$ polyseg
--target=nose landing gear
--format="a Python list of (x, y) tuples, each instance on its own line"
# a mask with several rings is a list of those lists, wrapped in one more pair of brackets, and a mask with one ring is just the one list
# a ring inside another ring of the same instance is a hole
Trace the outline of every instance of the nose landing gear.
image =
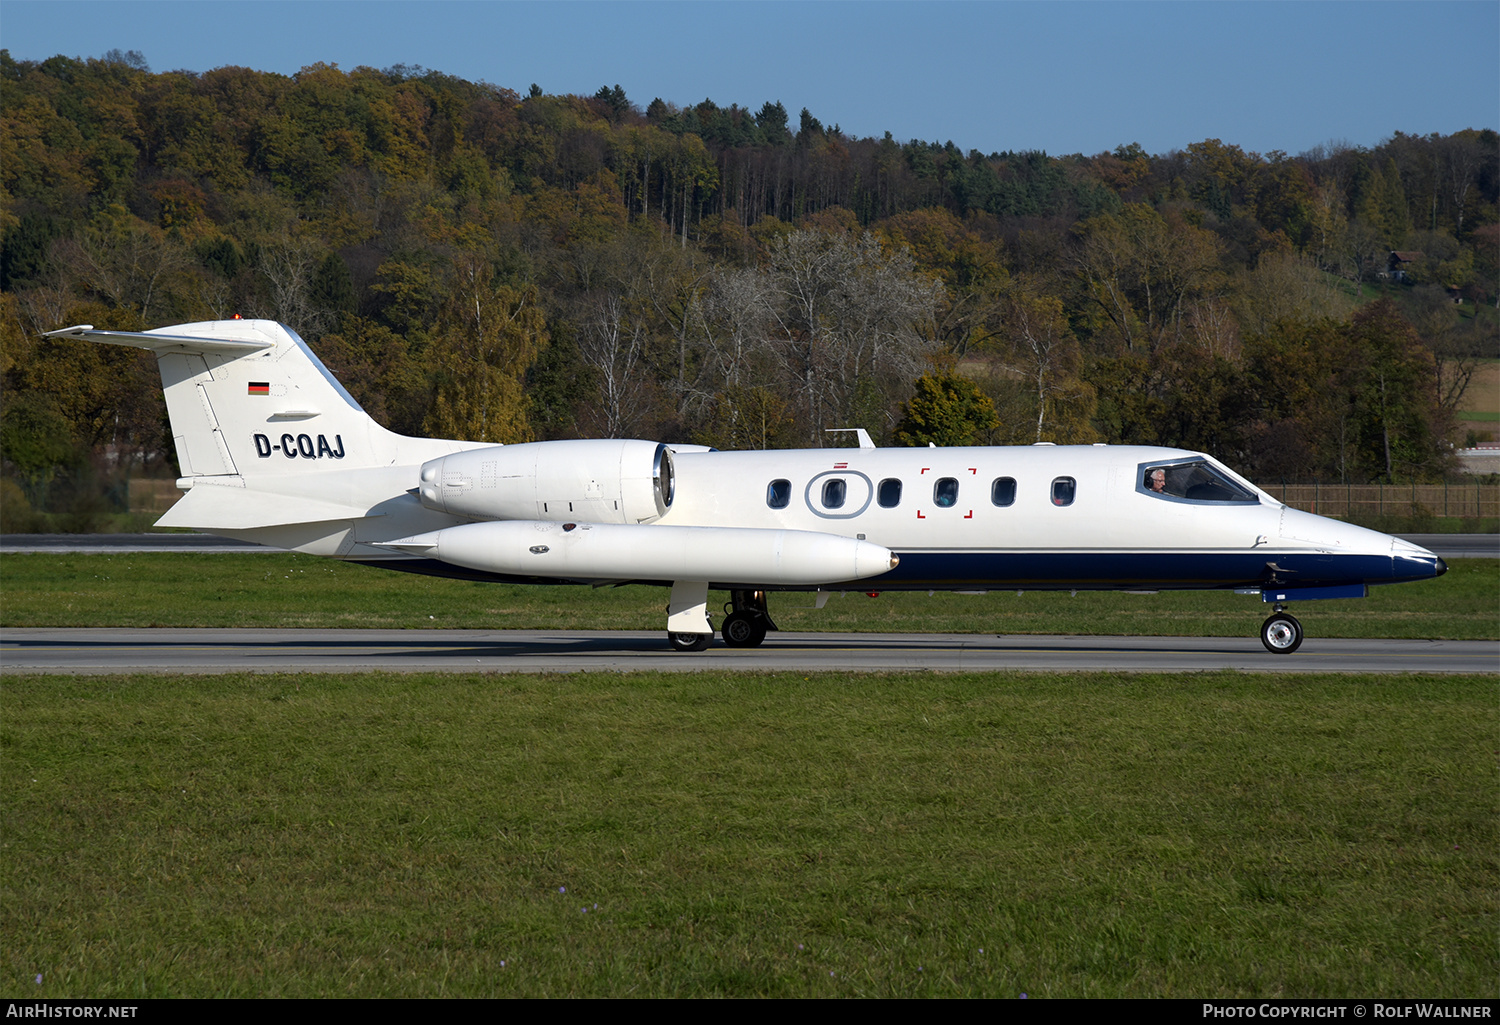
[(1289, 654), (1297, 650), (1303, 639), (1303, 630), (1299, 621), (1294, 617), (1285, 613), (1283, 605), (1277, 604), (1273, 606), (1273, 615), (1266, 619), (1261, 627), (1261, 640), (1268, 651), (1277, 654)]

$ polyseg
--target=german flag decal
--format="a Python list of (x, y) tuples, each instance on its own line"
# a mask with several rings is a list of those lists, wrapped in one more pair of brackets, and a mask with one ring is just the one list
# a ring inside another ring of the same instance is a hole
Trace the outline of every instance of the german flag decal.
[(269, 382), (249, 382), (248, 387), (248, 394), (253, 395), (270, 395)]

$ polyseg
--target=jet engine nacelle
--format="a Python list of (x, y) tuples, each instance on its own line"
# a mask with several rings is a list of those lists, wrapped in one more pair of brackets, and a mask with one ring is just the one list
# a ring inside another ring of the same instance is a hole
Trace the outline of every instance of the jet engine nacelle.
[(671, 452), (665, 445), (650, 441), (609, 439), (556, 441), (478, 448), (443, 456), (422, 464), (418, 494), (425, 508), (480, 520), (532, 520), (595, 523), (649, 523), (663, 516), (672, 503), (674, 480)]

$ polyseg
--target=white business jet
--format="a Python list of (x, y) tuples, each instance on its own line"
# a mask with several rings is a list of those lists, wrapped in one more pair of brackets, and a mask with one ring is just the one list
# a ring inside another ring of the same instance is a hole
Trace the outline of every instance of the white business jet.
[(157, 356), (186, 495), (158, 521), (299, 552), (427, 574), (512, 582), (663, 585), (671, 587), (666, 626), (670, 645), (681, 651), (703, 651), (715, 632), (706, 608), (710, 588), (731, 593), (720, 633), (729, 647), (757, 646), (774, 627), (765, 599), (768, 591), (1233, 589), (1274, 604), (1260, 637), (1271, 653), (1295, 652), (1304, 634), (1284, 602), (1365, 596), (1369, 585), (1435, 578), (1447, 570), (1442, 558), (1400, 539), (1288, 508), (1207, 455), (1168, 448), (1107, 446), (876, 449), (859, 430), (860, 448), (734, 452), (637, 440), (569, 440), (504, 446), (396, 436), (366, 414), (293, 330), (272, 321), (238, 319), (170, 326), (138, 334), (72, 326), (50, 335), (147, 348)]

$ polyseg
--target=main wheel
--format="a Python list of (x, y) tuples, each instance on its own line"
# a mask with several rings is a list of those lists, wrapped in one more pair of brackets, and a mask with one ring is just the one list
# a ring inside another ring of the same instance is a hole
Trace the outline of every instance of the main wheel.
[(721, 634), (726, 646), (736, 648), (746, 648), (758, 646), (764, 641), (767, 631), (763, 618), (757, 614), (743, 611), (733, 613), (726, 617), (721, 626)]
[(674, 650), (681, 652), (697, 652), (706, 650), (709, 646), (713, 634), (680, 633), (668, 632), (668, 642)]
[(1278, 613), (1268, 618), (1261, 627), (1261, 638), (1264, 645), (1271, 653), (1282, 654), (1289, 654), (1297, 650), (1303, 639), (1303, 630), (1298, 620), (1291, 616), (1283, 613)]

